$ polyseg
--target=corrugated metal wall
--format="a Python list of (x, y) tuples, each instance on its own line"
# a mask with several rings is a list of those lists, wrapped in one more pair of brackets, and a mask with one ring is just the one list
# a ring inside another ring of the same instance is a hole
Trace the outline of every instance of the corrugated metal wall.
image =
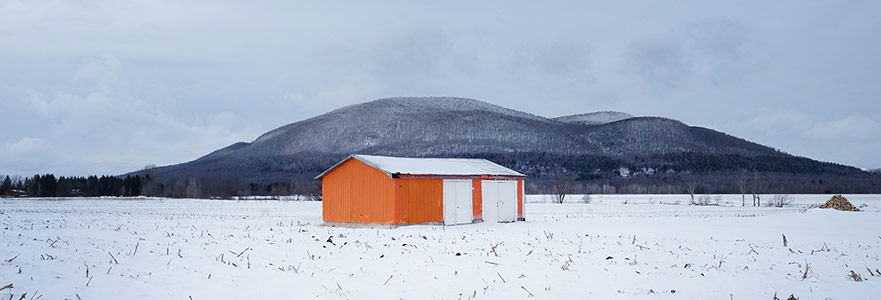
[(443, 222), (443, 179), (436, 178), (434, 179), (395, 179), (396, 185), (396, 195), (398, 206), (398, 210), (396, 220), (399, 223), (416, 223)]
[(473, 219), (478, 219), (483, 220), (482, 209), (482, 188), (481, 179), (472, 179), (472, 190), (473, 212)]
[[(437, 222), (443, 222), (443, 178), (391, 178), (386, 174), (355, 159), (350, 159), (322, 178), (323, 204), (323, 212), (324, 220), (330, 222), (378, 223), (407, 224)], [(473, 219), (483, 219), (482, 204), (482, 179), (472, 179)], [(517, 179), (517, 216), (523, 218), (523, 179)]]
[(322, 178), (323, 206), (324, 221), (335, 222), (380, 223), (393, 223), (395, 219), (395, 188), (393, 179), (384, 173), (357, 160), (350, 159)]

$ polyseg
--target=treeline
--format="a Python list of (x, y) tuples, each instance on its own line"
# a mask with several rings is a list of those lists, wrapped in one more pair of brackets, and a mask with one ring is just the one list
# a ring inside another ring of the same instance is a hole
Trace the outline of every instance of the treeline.
[(561, 186), (566, 186), (572, 193), (611, 194), (675, 194), (685, 192), (686, 184), (695, 183), (698, 193), (733, 194), (740, 193), (745, 181), (762, 193), (816, 194), (829, 193), (881, 193), (881, 171), (866, 172), (856, 168), (833, 163), (821, 162), (802, 157), (790, 156), (749, 156), (721, 154), (717, 155), (689, 152), (641, 157), (616, 157), (581, 155), (560, 155), (540, 152), (536, 153), (493, 154), (472, 154), (467, 157), (485, 158), (528, 175), (526, 192), (532, 194), (552, 194)]
[(619, 177), (623, 175), (622, 170), (635, 173), (641, 172), (656, 173), (725, 173), (750, 172), (792, 174), (802, 177), (833, 176), (851, 175), (863, 176), (869, 173), (856, 168), (834, 163), (816, 161), (808, 158), (793, 156), (774, 156), (766, 155), (748, 156), (733, 154), (709, 154), (693, 152), (686, 152), (646, 156), (620, 157), (585, 155), (563, 155), (541, 152), (527, 153), (501, 154), (497, 153), (468, 154), (464, 157), (485, 158), (533, 177), (542, 177), (575, 176), (588, 179)]
[(528, 194), (555, 194), (563, 190), (570, 194), (677, 194), (690, 193), (689, 188), (696, 194), (741, 194), (745, 192), (763, 194), (881, 194), (881, 174), (874, 174), (869, 176), (839, 175), (826, 174), (809, 176), (796, 174), (760, 172), (706, 172), (704, 173), (672, 173), (634, 174), (625, 178), (620, 176), (598, 177), (575, 176), (546, 178), (527, 178), (525, 189)]
[(151, 179), (145, 181), (142, 188), (142, 194), (149, 196), (176, 198), (215, 198), (226, 199), (235, 196), (273, 196), (304, 195), (313, 200), (321, 200), (321, 185), (317, 182), (258, 183), (246, 183), (240, 180), (230, 179), (204, 178), (191, 178), (187, 179), (181, 179), (165, 182), (155, 181)]
[[(615, 157), (580, 155), (559, 155), (540, 152), (507, 154), (463, 154), (455, 157), (485, 158), (528, 175), (526, 192), (532, 194), (554, 193), (563, 186), (572, 193), (609, 194), (682, 194), (690, 184), (697, 193), (718, 194), (741, 194), (746, 181), (752, 190), (762, 193), (818, 194), (823, 193), (881, 193), (881, 170), (863, 171), (852, 167), (791, 156), (766, 156), (714, 155), (689, 152), (643, 157)], [(5, 176), (0, 187), (0, 196), (10, 197), (131, 196), (148, 196), (178, 198), (229, 198), (235, 196), (266, 196), (307, 195), (316, 200), (320, 199), (322, 185), (311, 178), (337, 161), (335, 157), (296, 162), (296, 170), (263, 170), (259, 173), (237, 173), (240, 178), (208, 178), (188, 173), (185, 178), (170, 178), (151, 165), (126, 177), (114, 176), (58, 177), (52, 174), (36, 175), (31, 177)], [(280, 162), (273, 162), (273, 166), (291, 166)], [(278, 182), (283, 177), (287, 182)]]
[(47, 197), (98, 196), (137, 196), (141, 194), (141, 178), (137, 176), (128, 176), (123, 178), (111, 176), (66, 177), (62, 176), (57, 177), (53, 174), (37, 175), (25, 178), (5, 176), (0, 187), (0, 195), (9, 196)]
[(185, 180), (177, 180), (170, 182), (161, 182), (155, 179), (148, 174), (121, 177), (117, 176), (57, 177), (53, 174), (38, 175), (32, 177), (10, 176), (5, 176), (0, 187), (0, 196), (7, 197), (87, 197), (116, 196), (128, 197), (145, 196), (179, 198), (229, 198), (233, 196), (277, 196), (297, 194), (311, 196), (310, 199), (319, 200), (321, 189), (317, 182), (282, 183), (243, 183), (237, 180), (203, 179), (192, 178)]

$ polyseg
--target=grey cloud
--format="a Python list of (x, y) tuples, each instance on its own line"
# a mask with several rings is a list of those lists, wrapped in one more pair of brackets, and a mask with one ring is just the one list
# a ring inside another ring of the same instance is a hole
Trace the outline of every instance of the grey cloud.
[(627, 62), (627, 71), (641, 79), (649, 87), (657, 91), (665, 92), (685, 86), (691, 75), (691, 64), (687, 59), (683, 48), (677, 41), (666, 39), (646, 39), (632, 43), (624, 54)]
[(445, 72), (452, 54), (452, 45), (446, 35), (437, 31), (417, 31), (391, 40), (376, 49), (378, 57), (375, 67), (377, 75), (387, 79), (392, 79), (396, 84), (404, 81), (419, 82), (435, 77)]
[[(56, 165), (54, 172), (69, 174), (76, 170), (64, 170), (65, 166), (80, 168), (85, 164), (122, 166), (143, 165), (151, 163), (165, 164), (177, 162), (183, 152), (192, 159), (219, 147), (245, 139), (251, 139), (265, 129), (239, 122), (236, 116), (228, 112), (221, 113), (204, 122), (192, 121), (184, 122), (130, 95), (125, 79), (120, 77), (118, 71), (124, 63), (114, 57), (103, 57), (87, 61), (70, 79), (75, 82), (85, 82), (93, 87), (90, 91), (82, 93), (55, 91), (47, 93), (32, 90), (24, 100), (24, 107), (49, 125), (47, 134), (36, 137), (26, 137), (4, 147), (4, 155), (0, 156), (0, 164), (20, 173), (42, 172), (41, 168)], [(24, 155), (32, 164), (21, 164)]]
[(689, 24), (675, 30), (674, 35), (678, 35), (693, 53), (697, 56), (707, 57), (722, 60), (738, 60), (742, 59), (746, 51), (745, 47), (749, 40), (749, 34), (747, 29), (739, 23), (728, 20), (708, 20)]
[(3, 171), (10, 174), (29, 174), (38, 173), (58, 163), (60, 159), (51, 148), (50, 145), (41, 139), (33, 137), (24, 137), (24, 138), (6, 143), (0, 146), (0, 165)]
[(792, 132), (797, 132), (805, 128), (804, 124), (811, 122), (810, 118), (803, 113), (795, 111), (764, 111), (758, 113), (753, 117), (743, 122), (744, 126), (763, 131), (774, 130), (784, 130)]
[(808, 134), (815, 137), (824, 139), (839, 140), (864, 141), (877, 141), (881, 140), (881, 118), (878, 117), (872, 118), (860, 115), (854, 115), (843, 118), (815, 124), (807, 131)]
[(639, 78), (659, 92), (669, 92), (686, 88), (692, 85), (710, 84), (723, 87), (740, 84), (747, 76), (756, 58), (751, 57), (751, 50), (749, 31), (740, 24), (729, 20), (706, 20), (692, 23), (673, 28), (663, 35), (655, 37), (640, 39), (632, 42), (625, 53), (625, 58), (627, 71)]
[(705, 76), (713, 85), (725, 87), (742, 83), (755, 66), (760, 57), (755, 57), (757, 46), (752, 44), (749, 30), (739, 23), (727, 20), (713, 20), (694, 23), (684, 26), (680, 31), (685, 44), (691, 55), (693, 70), (699, 76)]
[(519, 72), (537, 74), (542, 74), (554, 76), (562, 78), (569, 77), (573, 77), (581, 79), (589, 75), (591, 64), (591, 51), (589, 47), (574, 41), (556, 41), (545, 44), (541, 43), (523, 47), (513, 54), (507, 64), (506, 69)]
[[(166, 164), (185, 161), (236, 141), (249, 141), (264, 131), (344, 106), (381, 97), (405, 95), (441, 95), (471, 97), (545, 116), (618, 109), (636, 115), (660, 115), (716, 129), (810, 157), (870, 167), (881, 167), (878, 155), (848, 153), (817, 146), (835, 142), (861, 144), (863, 149), (881, 143), (881, 137), (856, 128), (876, 128), (881, 86), (877, 84), (880, 40), (871, 38), (881, 31), (876, 12), (881, 10), (881, 2), (821, 3), (814, 4), (750, 1), (730, 5), (711, 2), (667, 2), (663, 3), (570, 1), (530, 2), (430, 2), (356, 3), (270, 1), (262, 3), (193, 1), (56, 1), (0, 1), (0, 46), (0, 65), (0, 117), (6, 130), (0, 136), (5, 155), (0, 156), (0, 170), (93, 173), (100, 169), (121, 173), (148, 163)], [(44, 142), (43, 165), (13, 149), (36, 140)]]
[(866, 141), (881, 140), (881, 115), (870, 116), (858, 114), (841, 117), (831, 116), (825, 116), (821, 118), (812, 117), (804, 113), (793, 111), (776, 111), (774, 112), (763, 112), (745, 122), (745, 126), (764, 131), (779, 131), (804, 137), (836, 141)]

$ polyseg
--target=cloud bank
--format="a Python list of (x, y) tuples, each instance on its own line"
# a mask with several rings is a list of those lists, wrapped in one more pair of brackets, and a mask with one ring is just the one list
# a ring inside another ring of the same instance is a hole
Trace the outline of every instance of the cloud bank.
[(870, 168), (881, 167), (880, 103), (881, 41), (875, 37), (881, 28), (879, 1), (833, 2), (742, 1), (729, 3), (698, 1), (663, 2), (509, 1), (422, 3), (412, 2), (350, 3), (270, 1), (258, 4), (202, 1), (10, 1), (0, 1), (0, 44), (15, 46), (0, 47), (0, 173), (25, 174), (48, 172), (72, 175), (96, 173), (118, 174), (148, 165), (185, 162), (237, 141), (250, 141), (265, 131), (343, 106), (383, 97), (440, 95), (470, 97), (548, 117), (604, 110), (668, 117), (730, 133), (798, 155)]

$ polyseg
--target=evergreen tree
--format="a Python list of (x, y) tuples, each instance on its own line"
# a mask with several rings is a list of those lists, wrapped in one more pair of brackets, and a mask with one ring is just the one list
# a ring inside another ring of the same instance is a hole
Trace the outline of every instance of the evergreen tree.
[(64, 177), (60, 177), (57, 182), (56, 195), (59, 197), (69, 197), (73, 194), (71, 194), (73, 187), (70, 179)]
[(14, 178), (13, 176), (13, 189), (18, 190), (25, 190), (24, 183), (24, 182), (19, 176), (15, 176)]
[(2, 185), (0, 185), (0, 196), (5, 195), (12, 189), (12, 183), (10, 177), (7, 175), (3, 181)]
[(57, 181), (53, 174), (47, 174), (39, 178), (39, 191), (38, 195), (41, 197), (56, 197)]
[(85, 192), (84, 194), (88, 196), (99, 196), (100, 194), (98, 177), (94, 175), (88, 177)]
[(34, 176), (30, 181), (26, 183), (28, 195), (35, 196), (39, 196), (40, 192), (40, 180), (41, 176), (39, 175), (34, 175)]
[(137, 175), (132, 178), (131, 183), (131, 196), (140, 196), (141, 194), (141, 179), (139, 175)]
[(127, 176), (123, 179), (123, 196), (131, 196), (131, 190), (132, 192), (131, 183), (131, 175)]

